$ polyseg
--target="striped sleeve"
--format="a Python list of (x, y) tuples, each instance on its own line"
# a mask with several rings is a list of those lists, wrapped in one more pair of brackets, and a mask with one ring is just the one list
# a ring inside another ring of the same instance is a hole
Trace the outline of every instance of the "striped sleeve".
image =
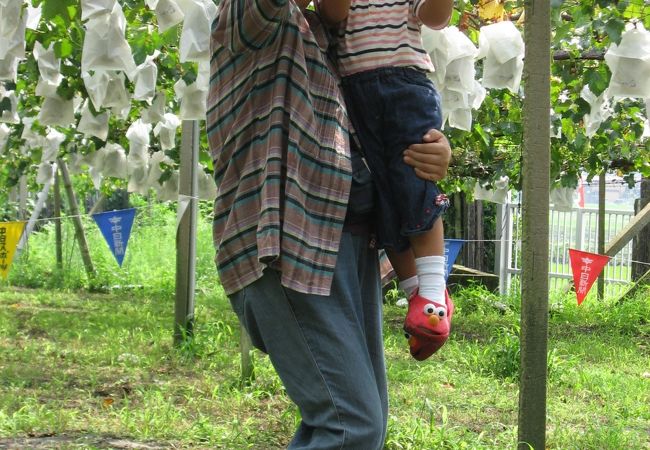
[(413, 3), (413, 14), (416, 19), (418, 24), (422, 25), (422, 22), (419, 15), (420, 13), (421, 8), (427, 0), (414, 0)]
[(218, 43), (232, 52), (237, 53), (248, 50), (259, 50), (270, 44), (277, 36), (280, 29), (280, 25), (289, 13), (289, 0), (223, 0), (220, 5), (218, 16), (213, 24), (212, 35), (213, 42)]

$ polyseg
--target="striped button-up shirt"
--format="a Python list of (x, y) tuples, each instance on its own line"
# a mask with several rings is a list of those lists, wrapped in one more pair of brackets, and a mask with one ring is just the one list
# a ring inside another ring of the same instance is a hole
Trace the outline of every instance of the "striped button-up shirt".
[(348, 121), (334, 68), (327, 58), (328, 42), (326, 32), (315, 13), (308, 11), (303, 14), (291, 0), (222, 0), (212, 32), (211, 81), (208, 102), (207, 128), (218, 192), (215, 204), (213, 235), (217, 253), (216, 260), (221, 282), (227, 294), (234, 293), (260, 278), (267, 267), (278, 270), (283, 286), (308, 294), (329, 295), (351, 185)]
[(382, 67), (413, 67), (430, 72), (434, 71), (432, 61), (423, 47), (421, 33), (422, 24), (418, 17), (419, 10), (424, 0), (397, 0), (393, 1), (373, 0), (352, 0), (351, 7), (346, 20), (341, 24), (338, 34), (338, 58), (340, 75), (345, 76)]

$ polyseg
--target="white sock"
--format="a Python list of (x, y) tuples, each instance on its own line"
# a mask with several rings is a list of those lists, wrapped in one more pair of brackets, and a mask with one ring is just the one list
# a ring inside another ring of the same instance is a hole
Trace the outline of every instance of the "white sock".
[(400, 281), (398, 286), (399, 290), (404, 291), (409, 298), (411, 295), (418, 286), (418, 276), (416, 275), (406, 279)]
[(444, 276), (445, 266), (445, 260), (444, 256), (428, 256), (415, 259), (419, 283), (419, 295), (425, 298), (445, 306), (445, 294), (446, 284)]

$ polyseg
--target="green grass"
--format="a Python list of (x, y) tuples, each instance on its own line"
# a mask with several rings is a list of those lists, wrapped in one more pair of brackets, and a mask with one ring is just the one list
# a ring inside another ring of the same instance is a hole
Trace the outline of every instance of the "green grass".
[[(74, 234), (72, 222), (67, 219), (62, 221), (63, 249), (63, 268), (56, 267), (54, 222), (49, 222), (29, 238), (27, 249), (13, 265), (9, 277), (9, 283), (26, 287), (56, 289), (78, 289), (90, 287), (95, 290), (108, 291), (116, 287), (127, 287), (132, 290), (144, 291), (155, 296), (169, 296), (174, 294), (175, 278), (175, 257), (176, 213), (172, 204), (154, 204), (150, 206), (134, 197), (138, 208), (122, 267), (119, 267), (93, 219), (87, 216), (82, 217), (88, 245), (97, 274), (91, 281), (87, 277)], [(214, 288), (216, 271), (214, 263), (214, 251), (211, 238), (211, 226), (208, 212), (210, 205), (206, 202), (201, 202), (202, 218), (198, 224), (197, 247), (197, 289), (210, 290)]]
[[(215, 277), (208, 219), (201, 222), (198, 254), (195, 340), (179, 349), (172, 345), (174, 265), (173, 243), (174, 216), (160, 210), (139, 214), (123, 270), (118, 269), (99, 233), (88, 224), (89, 241), (99, 274), (92, 287), (104, 292), (91, 292), (76, 250), (67, 240), (65, 271), (55, 270), (52, 230), (48, 227), (32, 237), (29, 252), (12, 270), (10, 283), (0, 283), (0, 449), (13, 442), (13, 448), (37, 448), (37, 442), (59, 439), (39, 448), (111, 448), (106, 439), (118, 437), (162, 448), (231, 449), (262, 449), (285, 448), (300, 418), (265, 355), (255, 352), (256, 378), (252, 384), (241, 387), (239, 373), (239, 325)], [(441, 351), (423, 363), (411, 359), (401, 329), (404, 311), (390, 302), (385, 309), (385, 337), (391, 406), (386, 449), (514, 449), (517, 435), (519, 352), (519, 298), (498, 298), (475, 286), (454, 293), (457, 310), (451, 339)], [(573, 295), (553, 297), (549, 326), (549, 353), (547, 446), (554, 449), (650, 449), (650, 288), (617, 305), (611, 299), (601, 303), (591, 296), (578, 308)], [(491, 306), (496, 301), (507, 305), (505, 313)]]
[[(183, 348), (172, 347), (173, 300), (145, 295), (99, 294), (4, 288), (0, 292), (0, 437), (50, 436), (115, 436), (177, 448), (281, 448), (287, 445), (299, 417), (266, 357), (256, 353), (256, 378), (251, 386), (239, 387), (238, 323), (219, 288), (209, 295), (200, 294), (197, 300), (197, 323), (195, 340)], [(400, 327), (404, 311), (396, 306), (386, 306), (386, 350), (390, 385), (391, 411), (386, 449), (450, 448), (487, 449), (513, 448), (516, 440), (518, 352), (516, 303), (504, 315), (488, 306), (489, 295), (475, 288), (456, 293), (458, 307), (453, 336), (442, 351), (422, 364), (410, 359)], [(650, 339), (650, 303), (647, 292), (620, 305), (583, 304), (579, 309), (568, 298), (565, 307), (552, 313), (550, 323), (550, 367), (548, 397), (548, 445), (560, 449), (647, 449), (650, 426)]]

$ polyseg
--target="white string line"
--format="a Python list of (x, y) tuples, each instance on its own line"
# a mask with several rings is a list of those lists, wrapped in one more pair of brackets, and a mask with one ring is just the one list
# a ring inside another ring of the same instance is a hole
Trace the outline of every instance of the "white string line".
[[(71, 215), (64, 215), (57, 217), (51, 217), (34, 219), (35, 222), (54, 221), (72, 218), (76, 218), (92, 216), (91, 214), (87, 213), (81, 213), (83, 214)], [(183, 194), (179, 200), (187, 199), (189, 200), (206, 201), (210, 200), (204, 200), (198, 197), (184, 195)], [(152, 208), (151, 204), (145, 206), (141, 206), (126, 208), (122, 210), (129, 209), (134, 209), (139, 210)], [(96, 213), (97, 214), (111, 212), (122, 211), (120, 210), (112, 210), (110, 211), (104, 211)], [(29, 220), (21, 220), (18, 222), (26, 222)]]
[[(520, 243), (523, 241), (520, 239), (500, 240), (496, 239), (485, 239), (481, 240), (477, 239), (459, 239), (464, 243), (473, 243), (488, 242), (499, 243), (503, 242), (512, 243)], [(67, 219), (74, 218), (87, 217), (92, 215), (85, 212), (85, 214), (71, 215), (67, 215), (58, 217), (54, 217), (37, 219), (34, 221), (54, 221)], [(627, 260), (631, 263), (633, 263), (646, 266), (650, 266), (650, 263), (633, 260)], [(126, 209), (134, 209), (139, 210), (152, 208), (148, 205), (146, 206), (141, 206), (129, 208)], [(187, 196), (183, 196), (184, 199), (203, 201), (199, 197)], [(104, 211), (107, 212), (111, 212), (122, 211), (120, 210), (114, 210), (110, 211)]]
[[(92, 215), (84, 212), (84, 214), (70, 215), (63, 215), (58, 217), (54, 217), (42, 218), (34, 219), (35, 222), (50, 221), (55, 221), (73, 218), (87, 217)], [(142, 206), (138, 207), (127, 208), (123, 210), (130, 209), (134, 209), (138, 210), (142, 209), (151, 208), (148, 206)], [(123, 211), (121, 210), (115, 210), (111, 211), (104, 211), (107, 212), (112, 212)], [(26, 222), (29, 220), (22, 220), (22, 222)]]
[(650, 266), (650, 263), (633, 260), (630, 260), (631, 263), (635, 263), (641, 265)]

